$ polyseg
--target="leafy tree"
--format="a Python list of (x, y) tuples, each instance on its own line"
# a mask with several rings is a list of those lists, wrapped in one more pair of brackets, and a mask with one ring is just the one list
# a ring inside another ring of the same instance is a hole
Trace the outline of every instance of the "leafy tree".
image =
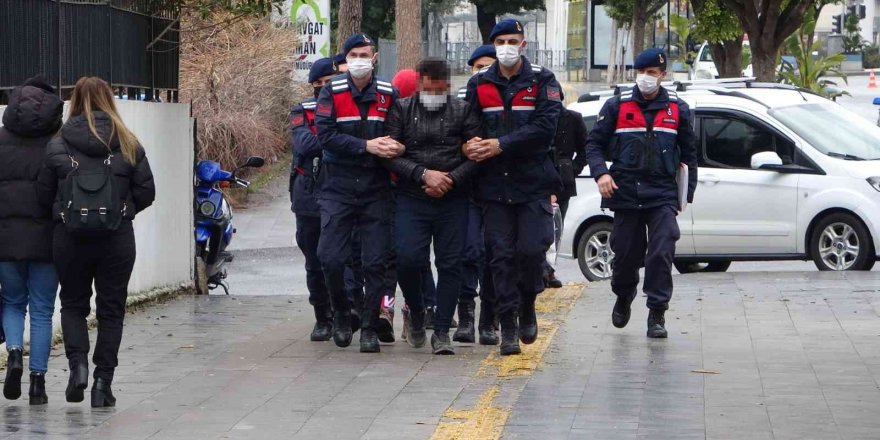
[(859, 16), (847, 13), (844, 25), (845, 34), (843, 38), (844, 50), (845, 54), (853, 54), (860, 53), (866, 45), (861, 36), (861, 30), (859, 22)]
[(786, 38), (795, 32), (804, 22), (804, 17), (808, 10), (813, 10), (817, 0), (720, 0), (720, 6), (730, 9), (739, 19), (745, 33), (749, 35), (752, 58), (753, 69), (758, 79), (764, 81), (774, 81), (776, 74), (776, 61), (778, 52), (785, 42)]
[(468, 0), (477, 8), (477, 21), (484, 44), (490, 44), (489, 36), (496, 23), (496, 17), (506, 14), (518, 13), (524, 10), (545, 10), (545, 0)]
[(809, 90), (832, 99), (842, 95), (848, 95), (847, 92), (838, 90), (836, 82), (825, 78), (831, 74), (841, 77), (846, 84), (848, 78), (840, 69), (840, 65), (845, 59), (844, 55), (840, 54), (814, 59), (812, 53), (819, 50), (821, 43), (815, 40), (812, 46), (808, 45), (808, 36), (814, 34), (816, 23), (813, 13), (810, 9), (802, 27), (786, 39), (786, 49), (796, 60), (796, 67), (784, 62), (780, 76), (784, 82)]
[(749, 64), (743, 60), (743, 29), (738, 19), (731, 10), (722, 6), (719, 0), (692, 0), (691, 3), (693, 7), (697, 24), (694, 33), (697, 38), (708, 41), (715, 65), (720, 77), (738, 77), (742, 75), (743, 66)]
[(668, 0), (632, 0), (633, 4), (633, 12), (631, 24), (633, 47), (633, 54), (640, 54), (645, 48), (647, 32), (646, 33), (647, 26), (651, 18), (655, 15), (664, 7), (668, 4)]

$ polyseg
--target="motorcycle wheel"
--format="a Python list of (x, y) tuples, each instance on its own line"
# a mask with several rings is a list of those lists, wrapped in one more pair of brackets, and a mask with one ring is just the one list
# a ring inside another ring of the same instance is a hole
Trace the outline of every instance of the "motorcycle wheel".
[(207, 265), (205, 260), (201, 256), (197, 255), (195, 258), (194, 266), (195, 270), (194, 277), (194, 287), (197, 295), (208, 295), (210, 290), (208, 286)]

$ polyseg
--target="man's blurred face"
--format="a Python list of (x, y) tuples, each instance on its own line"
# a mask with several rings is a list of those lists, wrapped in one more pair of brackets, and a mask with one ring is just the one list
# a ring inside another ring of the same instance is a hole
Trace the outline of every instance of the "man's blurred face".
[(494, 58), (488, 56), (484, 56), (475, 60), (472, 67), (472, 73), (476, 73), (485, 68), (491, 66), (495, 62)]
[(425, 76), (423, 76), (420, 81), (420, 91), (423, 93), (435, 95), (447, 95), (450, 89), (450, 81), (447, 79), (435, 79)]

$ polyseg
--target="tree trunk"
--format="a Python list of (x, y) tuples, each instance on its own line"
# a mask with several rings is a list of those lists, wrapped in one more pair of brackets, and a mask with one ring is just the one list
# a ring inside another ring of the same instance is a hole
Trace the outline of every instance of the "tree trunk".
[(721, 78), (737, 78), (741, 77), (743, 68), (742, 64), (743, 38), (740, 37), (734, 40), (726, 41), (719, 43), (712, 43), (710, 46), (718, 73)]
[(396, 14), (395, 18), (396, 26), (397, 54), (397, 70), (406, 69), (414, 69), (422, 58), (421, 10), (421, 0), (395, 0)]
[(493, 44), (489, 39), (492, 30), (496, 24), (496, 17), (486, 12), (480, 5), (476, 5), (477, 15), (477, 21), (483, 42), (483, 44)]
[(362, 0), (340, 0), (338, 14), (337, 41), (337, 53), (342, 52), (346, 40), (355, 33), (359, 33), (361, 29), (361, 24), (363, 15)]
[(780, 44), (773, 41), (755, 41), (751, 47), (752, 61), (753, 71), (756, 78), (762, 82), (776, 82), (776, 70), (777, 66), (776, 59), (777, 52)]
[(633, 15), (633, 20), (631, 28), (632, 42), (633, 57), (637, 57), (645, 49), (646, 29), (647, 17), (642, 10), (636, 9)]
[(607, 84), (610, 86), (615, 84), (616, 70), (618, 62), (617, 53), (619, 26), (617, 20), (612, 20), (612, 27), (611, 25), (612, 32), (610, 46), (610, 51), (608, 60), (607, 75)]

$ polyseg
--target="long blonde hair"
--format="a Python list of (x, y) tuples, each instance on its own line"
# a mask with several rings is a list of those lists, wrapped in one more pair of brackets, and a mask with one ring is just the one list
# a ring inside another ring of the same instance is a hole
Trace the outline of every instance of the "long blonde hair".
[[(121, 146), (122, 155), (126, 161), (133, 165), (136, 163), (139, 142), (137, 138), (124, 124), (116, 108), (112, 90), (105, 81), (97, 77), (81, 77), (76, 84), (70, 102), (69, 118), (84, 115), (87, 121), (91, 133), (110, 150), (110, 144), (114, 136), (118, 138)], [(111, 132), (109, 139), (103, 139), (96, 129), (94, 115), (95, 110), (106, 113), (111, 121)]]

